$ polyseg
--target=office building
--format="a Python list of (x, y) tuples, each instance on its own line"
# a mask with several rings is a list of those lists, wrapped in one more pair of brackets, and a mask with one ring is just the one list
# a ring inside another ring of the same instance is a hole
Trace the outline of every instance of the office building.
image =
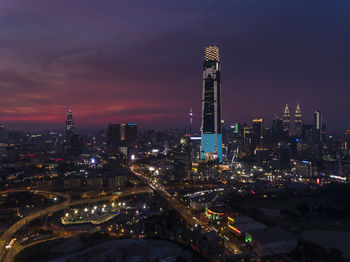
[(290, 134), (290, 112), (288, 106), (288, 105), (287, 103), (284, 110), (283, 119), (283, 130), (288, 137)]
[(263, 119), (260, 117), (256, 117), (258, 118), (254, 118), (252, 122), (253, 134), (253, 150), (254, 150), (258, 147), (260, 147), (264, 144), (262, 143), (263, 137)]
[(187, 136), (180, 139), (180, 144), (174, 147), (173, 151), (174, 161), (174, 166), (173, 170), (174, 174), (174, 180), (189, 179), (191, 179), (192, 162), (191, 155), (191, 140), (189, 136)]
[(310, 161), (304, 160), (295, 160), (295, 164), (296, 174), (305, 178), (314, 176), (313, 175), (313, 169), (312, 164)]
[(274, 142), (277, 141), (279, 141), (283, 136), (283, 123), (282, 119), (281, 119), (276, 116), (273, 120), (272, 125), (272, 135)]
[(67, 111), (66, 126), (66, 138), (69, 142), (71, 140), (74, 134), (74, 122), (72, 113), (72, 109), (69, 108)]
[(119, 124), (111, 124), (108, 126), (107, 135), (107, 150), (109, 154), (118, 154), (119, 152), (119, 148), (121, 143), (120, 126)]
[(277, 152), (279, 161), (284, 163), (288, 163), (290, 159), (291, 155), (291, 147), (290, 143), (286, 143), (282, 142), (277, 144)]
[(302, 135), (302, 115), (299, 103), (298, 103), (296, 108), (295, 115), (294, 124), (295, 132), (295, 136), (297, 137), (301, 137)]
[(205, 48), (205, 55), (203, 71), (202, 117), (201, 130), (202, 139), (201, 146), (201, 159), (217, 159), (222, 163), (222, 142), (221, 109), (221, 87), (220, 64), (219, 47), (211, 45)]
[(246, 155), (251, 155), (254, 150), (253, 147), (253, 142), (252, 144), (253, 138), (253, 128), (248, 126), (244, 126), (243, 130), (243, 151), (245, 154)]
[(316, 132), (316, 141), (321, 142), (322, 142), (323, 132), (322, 112), (317, 110), (317, 111), (314, 112), (314, 129)]
[(132, 123), (133, 124), (128, 123), (126, 124), (122, 124), (121, 127), (121, 141), (123, 141), (124, 146), (131, 147), (135, 147), (135, 146), (137, 143), (137, 125)]

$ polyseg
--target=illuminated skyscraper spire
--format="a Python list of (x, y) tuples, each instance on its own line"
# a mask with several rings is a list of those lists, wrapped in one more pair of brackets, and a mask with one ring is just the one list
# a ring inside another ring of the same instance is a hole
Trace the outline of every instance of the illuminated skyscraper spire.
[(74, 122), (72, 113), (72, 109), (70, 108), (69, 107), (67, 111), (66, 128), (66, 139), (69, 140), (71, 139), (74, 133)]
[(297, 137), (301, 137), (302, 135), (302, 115), (299, 103), (298, 103), (296, 108), (295, 115), (294, 125), (295, 129), (295, 136)]
[(205, 53), (203, 71), (203, 82), (202, 105), (202, 115), (201, 132), (202, 136), (201, 149), (201, 159), (219, 158), (219, 162), (222, 162), (222, 143), (221, 110), (221, 85), (219, 48), (213, 44), (205, 47)]
[(190, 126), (189, 135), (192, 136), (192, 124), (193, 112), (191, 107), (190, 109), (190, 115), (189, 113), (190, 119)]
[(290, 135), (290, 112), (288, 106), (288, 105), (287, 103), (284, 110), (283, 121), (283, 131), (289, 135)]

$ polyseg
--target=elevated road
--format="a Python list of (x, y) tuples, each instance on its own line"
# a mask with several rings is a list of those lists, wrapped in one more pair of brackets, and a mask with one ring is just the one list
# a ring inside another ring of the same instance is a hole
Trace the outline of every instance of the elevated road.
[[(4, 258), (5, 254), (7, 254), (7, 251), (5, 247), (13, 237), (15, 233), (27, 224), (40, 217), (50, 215), (48, 214), (54, 213), (73, 206), (90, 203), (94, 203), (106, 200), (112, 199), (116, 196), (104, 196), (98, 198), (88, 199), (84, 199), (72, 201), (71, 202), (70, 198), (66, 199), (65, 201), (53, 206), (48, 207), (44, 209), (33, 213), (29, 215), (18, 221), (9, 228), (3, 234), (0, 238), (0, 261), (5, 261)], [(144, 188), (132, 189), (123, 192), (117, 197), (121, 197), (130, 195), (143, 193), (150, 192), (149, 188), (142, 187)], [(55, 195), (55, 192), (49, 192)], [(49, 193), (45, 191), (41, 192)]]

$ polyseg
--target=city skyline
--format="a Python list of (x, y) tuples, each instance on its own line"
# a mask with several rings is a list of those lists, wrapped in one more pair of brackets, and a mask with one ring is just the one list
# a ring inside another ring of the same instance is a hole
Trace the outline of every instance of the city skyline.
[[(175, 126), (187, 127), (188, 110), (193, 107), (193, 128), (199, 128), (201, 107), (201, 57), (205, 45), (214, 44), (219, 46), (224, 60), (222, 64), (223, 106), (222, 118), (227, 123), (250, 123), (251, 119), (259, 115), (269, 124), (275, 114), (282, 116), (282, 109), (285, 104), (291, 105), (291, 113), (298, 102), (303, 110), (303, 122), (312, 123), (314, 110), (321, 110), (328, 130), (346, 130), (349, 125), (342, 120), (344, 115), (350, 114), (347, 104), (349, 79), (346, 74), (350, 54), (347, 47), (349, 41), (346, 27), (350, 22), (345, 15), (350, 6), (342, 1), (321, 4), (315, 9), (313, 3), (298, 2), (269, 5), (255, 3), (254, 7), (242, 1), (236, 3), (205, 1), (200, 7), (195, 3), (182, 2), (157, 4), (153, 2), (141, 3), (137, 6), (122, 5), (107, 1), (97, 4), (86, 2), (74, 5), (69, 1), (63, 1), (58, 5), (38, 1), (31, 7), (24, 7), (23, 1), (3, 1), (0, 6), (3, 11), (0, 15), (3, 22), (0, 48), (3, 54), (0, 70), (2, 95), (0, 99), (0, 122), (11, 128), (61, 128), (65, 118), (64, 113), (68, 105), (74, 110), (77, 127), (84, 128), (105, 127), (112, 122), (136, 122), (145, 127), (156, 126), (160, 128)], [(204, 23), (208, 17), (215, 18), (215, 24)], [(149, 19), (154, 16), (158, 17), (157, 21)], [(178, 79), (181, 73), (181, 86)], [(207, 29), (213, 33), (206, 34)]]
[(2, 0), (0, 4), (0, 203), (0, 262), (21, 261), (91, 261), (262, 262), (350, 262), (350, 252), (346, 240), (350, 238), (350, 131), (348, 98), (350, 94), (350, 49), (350, 2), (343, 0), (324, 1), (238, 0), (147, 1), (91, 0)]

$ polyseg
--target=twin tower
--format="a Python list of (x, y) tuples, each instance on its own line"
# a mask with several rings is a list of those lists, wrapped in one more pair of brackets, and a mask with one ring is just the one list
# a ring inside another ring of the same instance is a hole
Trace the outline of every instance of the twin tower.
[(203, 71), (203, 82), (202, 105), (201, 132), (202, 139), (201, 142), (201, 160), (211, 160), (218, 159), (221, 164), (222, 160), (222, 138), (221, 103), (221, 81), (219, 48), (215, 45), (205, 46), (205, 51)]
[[(302, 133), (302, 115), (299, 103), (298, 103), (295, 111), (294, 122), (294, 135), (297, 137), (301, 137)], [(290, 113), (289, 108), (287, 103), (284, 110), (283, 119), (283, 129), (288, 135), (292, 135)]]
[[(219, 48), (214, 45), (205, 46), (205, 52), (203, 70), (203, 82), (202, 105), (201, 130), (201, 160), (211, 160), (218, 159), (221, 164), (222, 160), (222, 132), (221, 109), (221, 83), (220, 60)], [(296, 136), (300, 137), (302, 133), (302, 118), (299, 103), (296, 108), (294, 123), (294, 131)], [(291, 130), (290, 115), (288, 105), (286, 105), (283, 118), (283, 127), (284, 131), (291, 135)]]

